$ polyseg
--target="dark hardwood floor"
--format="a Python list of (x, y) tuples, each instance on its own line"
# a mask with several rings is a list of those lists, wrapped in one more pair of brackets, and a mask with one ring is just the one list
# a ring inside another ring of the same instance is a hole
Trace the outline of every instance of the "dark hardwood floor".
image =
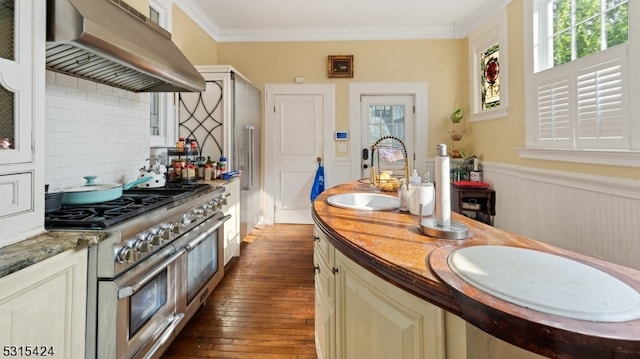
[(206, 303), (193, 317), (164, 355), (163, 359), (178, 358), (182, 359), (205, 358), (238, 358), (261, 359), (286, 358), (317, 359), (314, 341), (314, 302), (313, 225), (275, 225), (254, 229), (241, 244), (241, 256), (231, 260), (225, 269), (225, 276)]

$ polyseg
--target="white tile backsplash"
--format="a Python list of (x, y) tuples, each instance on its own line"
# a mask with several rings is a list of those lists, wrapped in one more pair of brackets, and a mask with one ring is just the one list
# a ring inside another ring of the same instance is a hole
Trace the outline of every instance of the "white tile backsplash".
[(149, 155), (149, 94), (131, 92), (58, 73), (47, 71), (45, 126), (46, 153), (45, 158), (45, 183), (50, 184), (50, 191), (83, 184), (83, 176), (96, 175), (99, 183), (124, 183), (132, 181), (137, 178), (139, 168), (144, 166)]

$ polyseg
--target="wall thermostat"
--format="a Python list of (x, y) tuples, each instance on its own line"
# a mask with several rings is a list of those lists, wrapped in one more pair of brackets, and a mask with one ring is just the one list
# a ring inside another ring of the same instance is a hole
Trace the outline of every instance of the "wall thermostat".
[(335, 131), (335, 140), (338, 141), (344, 141), (348, 140), (348, 131)]

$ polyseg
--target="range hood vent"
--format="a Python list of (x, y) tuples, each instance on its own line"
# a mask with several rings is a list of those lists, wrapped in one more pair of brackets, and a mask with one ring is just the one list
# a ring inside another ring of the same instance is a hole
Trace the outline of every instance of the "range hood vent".
[(169, 33), (142, 14), (120, 0), (47, 0), (47, 26), (46, 67), (51, 70), (135, 92), (200, 92), (205, 90), (205, 80), (172, 41)]

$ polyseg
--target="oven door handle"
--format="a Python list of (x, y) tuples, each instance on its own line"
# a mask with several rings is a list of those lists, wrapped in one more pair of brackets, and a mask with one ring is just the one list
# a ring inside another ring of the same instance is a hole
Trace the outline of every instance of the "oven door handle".
[(212, 234), (225, 222), (231, 218), (231, 215), (226, 215), (218, 220), (216, 221), (218, 222), (208, 229), (203, 233), (199, 235), (193, 240), (187, 243), (185, 246), (186, 251), (189, 251), (197, 246), (201, 242)]
[(169, 319), (168, 324), (157, 341), (153, 345), (149, 350), (144, 356), (143, 359), (149, 359), (153, 357), (156, 353), (169, 339), (173, 333), (175, 329), (182, 320), (186, 314), (181, 313), (177, 313), (173, 317)]
[(143, 277), (133, 283), (125, 286), (118, 289), (118, 299), (129, 297), (133, 295), (138, 291), (146, 284), (153, 279), (158, 274), (179, 258), (181, 255), (185, 253), (185, 249), (180, 249), (169, 257), (163, 261), (152, 270), (144, 275)]

